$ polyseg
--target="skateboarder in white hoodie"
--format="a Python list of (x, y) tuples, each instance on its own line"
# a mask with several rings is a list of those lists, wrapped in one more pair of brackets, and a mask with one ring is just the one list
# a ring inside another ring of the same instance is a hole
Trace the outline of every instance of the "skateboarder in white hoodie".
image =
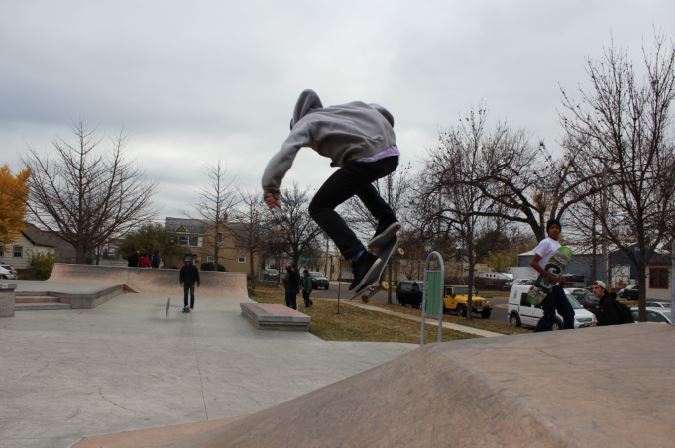
[(368, 245), (372, 248), (382, 246), (395, 236), (400, 227), (394, 212), (377, 191), (373, 182), (394, 172), (397, 168), (399, 156), (394, 129), (394, 119), (391, 113), (381, 106), (357, 101), (324, 108), (317, 93), (308, 89), (301, 93), (296, 103), (290, 124), (290, 132), (280, 149), (269, 162), (264, 172), (262, 182), (265, 202), (270, 209), (281, 206), (280, 188), (282, 179), (291, 166), (298, 151), (304, 147), (311, 148), (319, 154), (331, 159), (331, 166), (339, 168), (322, 185), (310, 203), (308, 211), (314, 220), (334, 242), (344, 257), (351, 260), (354, 277), (350, 289), (356, 291), (364, 287), (373, 273), (382, 261), (366, 249), (335, 209), (339, 205), (356, 194), (379, 223), (375, 235)]

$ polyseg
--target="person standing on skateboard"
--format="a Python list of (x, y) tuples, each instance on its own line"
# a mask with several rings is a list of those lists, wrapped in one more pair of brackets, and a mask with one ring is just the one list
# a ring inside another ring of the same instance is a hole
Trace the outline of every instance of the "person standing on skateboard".
[[(184, 287), (184, 303), (183, 312), (189, 312), (194, 308), (195, 294), (194, 296), (195, 288), (195, 282), (198, 287), (200, 285), (200, 279), (199, 272), (196, 267), (192, 264), (192, 260), (189, 256), (184, 259), (184, 266), (180, 269), (179, 276), (179, 283)], [(190, 303), (188, 308), (188, 292), (190, 296)]]
[(564, 289), (565, 278), (561, 275), (559, 276), (551, 272), (547, 272), (545, 268), (547, 263), (550, 258), (561, 246), (558, 240), (561, 232), (561, 225), (559, 220), (555, 219), (548, 220), (546, 227), (547, 238), (543, 239), (533, 250), (534, 256), (531, 262), (530, 266), (536, 271), (547, 278), (552, 286), (551, 290), (540, 304), (543, 310), (543, 316), (538, 322), (533, 332), (550, 331), (556, 319), (556, 309), (563, 318), (564, 324), (564, 329), (574, 329), (574, 311), (566, 296)]
[(394, 129), (394, 119), (391, 113), (381, 106), (357, 101), (335, 106), (324, 107), (317, 93), (308, 89), (301, 93), (295, 105), (290, 125), (290, 132), (280, 149), (272, 158), (265, 169), (262, 181), (265, 202), (270, 209), (281, 207), (281, 182), (301, 148), (307, 147), (332, 160), (330, 165), (339, 168), (321, 186), (310, 203), (308, 210), (311, 217), (333, 241), (343, 256), (352, 262), (353, 281), (349, 289), (356, 291), (366, 286), (369, 276), (378, 269), (381, 260), (366, 249), (341, 216), (335, 211), (336, 207), (355, 195), (360, 199), (379, 223), (374, 237), (368, 244), (369, 248), (381, 247), (395, 236), (400, 227), (394, 212), (389, 205), (378, 193), (373, 182), (390, 174), (396, 170), (399, 156)]

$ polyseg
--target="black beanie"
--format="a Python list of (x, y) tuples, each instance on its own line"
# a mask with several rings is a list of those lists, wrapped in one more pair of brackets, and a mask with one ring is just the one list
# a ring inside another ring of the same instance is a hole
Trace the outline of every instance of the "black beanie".
[(558, 225), (561, 231), (563, 229), (559, 220), (555, 218), (553, 218), (549, 220), (546, 225), (546, 231), (548, 231), (551, 226), (554, 225)]

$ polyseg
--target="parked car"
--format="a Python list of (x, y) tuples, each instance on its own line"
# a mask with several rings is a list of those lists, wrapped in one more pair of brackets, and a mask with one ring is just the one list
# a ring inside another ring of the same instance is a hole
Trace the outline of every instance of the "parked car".
[(313, 288), (316, 289), (322, 288), (326, 290), (329, 288), (329, 281), (322, 272), (314, 271), (316, 272), (308, 272), (311, 279)]
[(403, 306), (409, 306), (420, 309), (423, 296), (423, 283), (420, 281), (402, 281), (397, 284), (396, 289), (396, 295), (398, 303)]
[(1, 266), (0, 267), (0, 279), (13, 280), (17, 279), (16, 278), (11, 272), (11, 271)]
[(279, 272), (277, 269), (273, 269), (269, 268), (271, 269), (265, 269), (263, 272), (263, 278), (264, 280), (275, 281), (279, 281)]
[[(458, 316), (466, 316), (468, 308), (468, 299), (469, 285), (445, 285), (443, 304), (443, 312), (452, 311), (456, 312)], [(488, 319), (492, 311), (492, 303), (487, 299), (479, 296), (474, 288), (472, 299), (472, 312), (480, 314), (483, 318)]]
[[(651, 307), (646, 307), (647, 319), (648, 322), (657, 322), (662, 323), (673, 324), (671, 313), (671, 308)], [(634, 321), (638, 323), (638, 307), (631, 307), (630, 309), (633, 316)]]
[(625, 287), (619, 290), (617, 295), (620, 298), (628, 300), (638, 300), (638, 284), (632, 284)]
[[(511, 290), (509, 297), (508, 308), (508, 314), (511, 325), (515, 327), (524, 326), (534, 327), (543, 315), (543, 311), (540, 305), (531, 305), (526, 298), (531, 285), (514, 285)], [(571, 293), (566, 292), (566, 296), (571, 305), (574, 310), (574, 329), (578, 328), (589, 327), (597, 323), (596, 315), (584, 308), (574, 297)], [(554, 331), (563, 328), (563, 317), (556, 313), (556, 321), (553, 326)]]
[(566, 292), (571, 294), (584, 308), (592, 312), (597, 316), (599, 312), (599, 299), (589, 291), (583, 288), (565, 288)]
[(651, 301), (647, 301), (646, 303), (646, 307), (659, 308), (671, 308), (671, 302)]
[(18, 273), (14, 268), (12, 265), (5, 263), (0, 263), (0, 267), (9, 272), (8, 274), (4, 274), (6, 279), (13, 280), (17, 280), (18, 278)]

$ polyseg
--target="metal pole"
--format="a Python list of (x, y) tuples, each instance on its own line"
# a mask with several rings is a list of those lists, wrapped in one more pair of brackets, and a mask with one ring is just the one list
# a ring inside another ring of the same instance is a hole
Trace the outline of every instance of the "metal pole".
[(602, 242), (603, 264), (604, 276), (603, 280), (608, 287), (611, 287), (609, 267), (609, 252), (606, 225), (607, 210), (608, 208), (607, 203), (608, 199), (606, 189), (607, 191), (607, 178), (608, 176), (606, 166), (603, 172), (604, 186), (601, 198), (601, 210), (602, 216), (601, 220), (602, 226)]
[(671, 320), (675, 323), (675, 239), (672, 244), (671, 251), (671, 284), (670, 282), (671, 288)]
[(341, 259), (342, 261), (341, 257), (338, 262), (338, 278), (337, 276), (338, 282), (338, 291), (337, 304), (338, 302), (337, 310), (337, 314), (340, 314), (340, 305), (341, 287), (341, 283), (340, 279), (341, 273)]

